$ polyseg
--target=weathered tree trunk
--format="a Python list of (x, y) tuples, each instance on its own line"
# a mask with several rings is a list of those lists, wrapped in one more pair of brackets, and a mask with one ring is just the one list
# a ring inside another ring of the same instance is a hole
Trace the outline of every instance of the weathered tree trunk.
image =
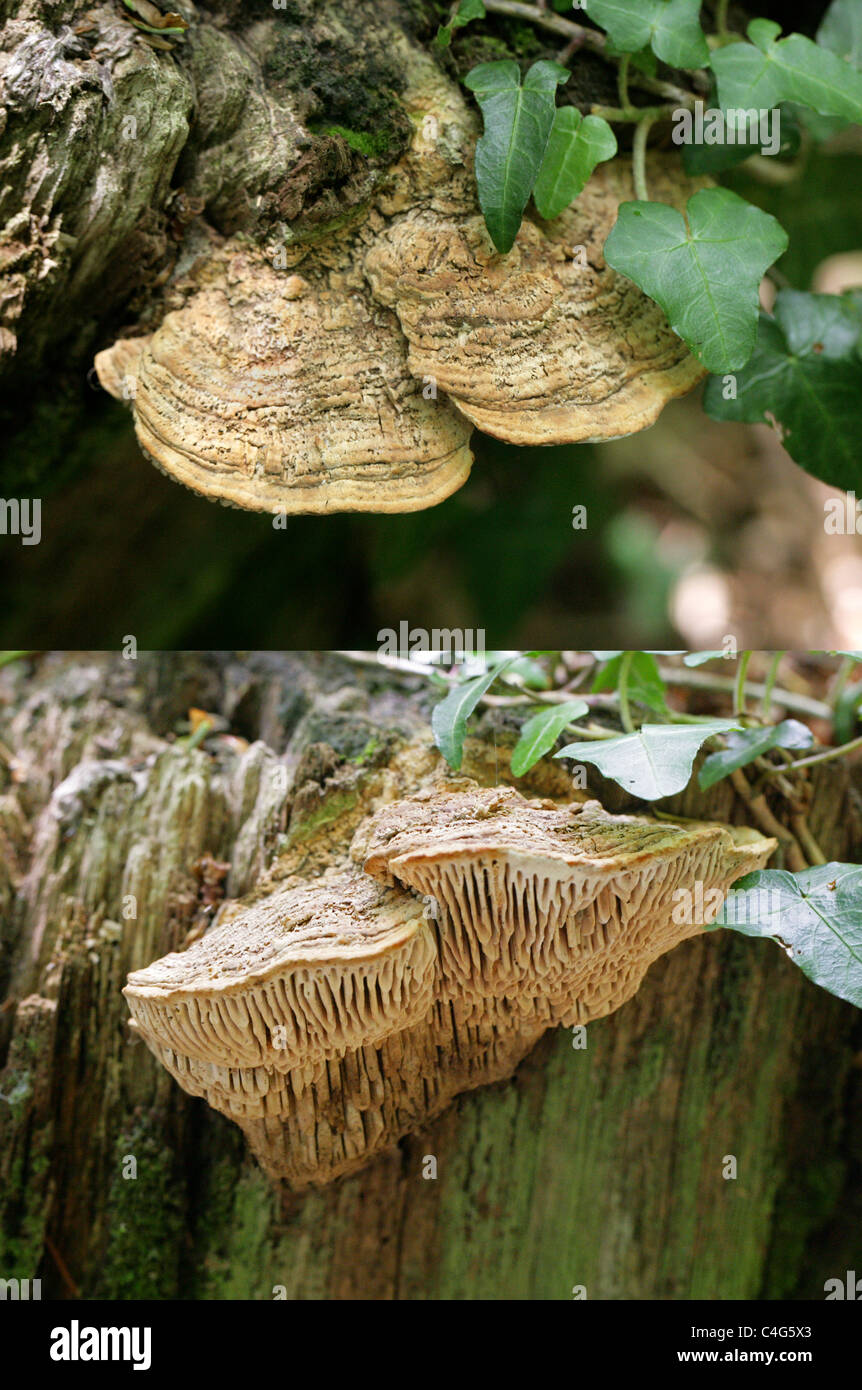
[[(718, 932), (688, 942), (654, 965), (633, 1001), (589, 1028), (587, 1050), (574, 1050), (569, 1033), (548, 1033), (511, 1080), (462, 1097), (437, 1121), (352, 1177), (307, 1196), (278, 1191), (264, 1178), (231, 1122), (183, 1093), (125, 1026), (124, 976), (199, 931), (220, 893), (219, 874), (196, 864), (204, 855), (230, 864), (226, 893), (242, 895), (284, 848), (312, 872), (332, 835), (350, 835), (364, 798), (399, 750), (430, 747), (428, 687), (323, 654), (100, 656), (52, 656), (6, 668), (0, 680), (0, 952), (2, 1072), (0, 1076), (0, 1271), (6, 1277), (42, 1277), (45, 1297), (271, 1298), (276, 1287), (297, 1298), (569, 1298), (582, 1285), (590, 1298), (822, 1297), (824, 1280), (852, 1267), (854, 1227), (859, 1228), (857, 1012), (809, 984), (775, 947)], [(852, 858), (862, 846), (858, 794), (846, 769), (827, 763), (816, 781), (810, 826), (829, 857)], [(486, 713), (468, 744), (465, 771), (487, 784), (507, 780), (514, 720)], [(192, 749), (168, 738), (192, 705), (225, 716), (232, 734)], [(691, 792), (669, 804), (680, 812), (744, 822), (744, 811), (726, 782), (707, 797)], [(541, 764), (521, 789), (551, 793), (565, 789), (564, 772)], [(721, 1177), (726, 1154), (738, 1159), (738, 1180)], [(625, 802), (604, 783), (598, 790), (612, 810)], [(423, 1178), (423, 1157), (438, 1160), (437, 1180)], [(289, 789), (271, 775), (279, 760), (288, 768)]]

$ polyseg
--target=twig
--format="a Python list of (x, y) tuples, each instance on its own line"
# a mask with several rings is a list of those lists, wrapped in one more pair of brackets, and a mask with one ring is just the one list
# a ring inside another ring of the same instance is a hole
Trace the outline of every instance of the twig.
[(622, 57), (619, 65), (618, 74), (618, 88), (621, 106), (627, 110), (631, 105), (629, 96), (628, 83), (631, 54), (625, 53)]
[(777, 676), (780, 663), (785, 654), (784, 650), (774, 653), (766, 679), (762, 710), (764, 721), (768, 721), (771, 707), (772, 692)]
[(46, 1233), (44, 1239), (45, 1245), (54, 1260), (63, 1281), (72, 1297), (76, 1299), (80, 1298), (80, 1291), (72, 1278), (62, 1257), (50, 1237)]
[(825, 856), (813, 836), (807, 823), (806, 817), (802, 812), (791, 816), (791, 825), (796, 836), (807, 856), (810, 864), (824, 864), (828, 862)]
[[(722, 676), (684, 667), (674, 668), (660, 666), (660, 674), (666, 683), (723, 693), (734, 693), (737, 683), (735, 678)], [(827, 703), (774, 686), (772, 692), (772, 699), (786, 708), (818, 718), (830, 720), (832, 712)], [(765, 694), (767, 688), (761, 683), (745, 681), (745, 697), (761, 700)]]
[(778, 840), (784, 852), (786, 865), (793, 872), (800, 872), (809, 866), (797, 840), (775, 817), (769, 807), (764, 794), (754, 792), (741, 769), (736, 769), (731, 774), (731, 782), (738, 794), (745, 802), (749, 811), (761, 830)]
[(716, 33), (723, 44), (731, 41), (734, 37), (728, 27), (728, 18), (729, 0), (718, 0), (716, 7), (715, 19)]
[(663, 119), (670, 119), (673, 114), (680, 107), (671, 104), (648, 106), (613, 107), (601, 104), (590, 104), (590, 114), (602, 117), (607, 121), (620, 123), (624, 122), (635, 123), (647, 117), (651, 122)]
[(805, 758), (793, 761), (786, 769), (776, 769), (769, 775), (773, 776), (783, 771), (794, 773), (800, 769), (816, 765), (842, 757), (855, 750), (862, 748), (862, 735), (845, 744)]

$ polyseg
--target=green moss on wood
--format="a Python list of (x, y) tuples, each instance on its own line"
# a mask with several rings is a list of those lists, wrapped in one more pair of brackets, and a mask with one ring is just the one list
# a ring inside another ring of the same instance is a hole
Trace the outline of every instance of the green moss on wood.
[[(184, 1217), (183, 1190), (177, 1176), (174, 1151), (165, 1145), (164, 1131), (156, 1117), (142, 1116), (118, 1138), (114, 1148), (113, 1173), (107, 1205), (108, 1232), (98, 1296), (108, 1299), (172, 1299), (185, 1296), (179, 1284), (179, 1261), (184, 1239)], [(123, 1178), (124, 1157), (132, 1154), (137, 1161), (137, 1177)]]

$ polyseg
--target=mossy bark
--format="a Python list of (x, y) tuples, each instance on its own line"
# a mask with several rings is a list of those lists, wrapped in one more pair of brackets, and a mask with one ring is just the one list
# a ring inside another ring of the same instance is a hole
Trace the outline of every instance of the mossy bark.
[[(46, 1296), (197, 1298), (568, 1298), (581, 1286), (590, 1298), (821, 1297), (825, 1280), (858, 1265), (858, 1044), (857, 1011), (816, 989), (772, 946), (718, 932), (690, 941), (657, 963), (630, 1004), (588, 1028), (585, 1050), (567, 1032), (548, 1033), (511, 1080), (462, 1097), (439, 1120), (351, 1178), (308, 1196), (278, 1191), (263, 1177), (231, 1122), (184, 1094), (142, 1046), (129, 1040), (121, 989), (128, 971), (177, 946), (204, 926), (220, 893), (244, 895), (282, 852), (310, 873), (327, 859), (329, 837), (350, 834), (364, 792), (397, 753), (415, 744), (427, 759), (429, 690), (416, 679), (356, 668), (327, 654), (51, 657), (0, 672), (0, 741), (11, 757), (0, 773), (2, 1034), (0, 1086), (0, 1274), (42, 1278)], [(810, 824), (829, 857), (859, 857), (859, 795), (846, 768), (826, 764), (817, 780)], [(468, 743), (466, 770), (486, 783), (507, 779), (514, 718), (487, 714)], [(202, 750), (175, 742), (172, 733), (192, 705), (225, 717), (231, 731)], [(741, 821), (745, 811), (725, 783), (705, 797), (694, 791), (672, 803), (678, 812)], [(534, 792), (560, 792), (562, 768), (544, 763), (522, 786)], [(224, 882), (200, 869), (203, 855), (231, 866)], [(625, 799), (606, 785), (598, 791), (616, 809)], [(737, 1160), (737, 1179), (722, 1176), (730, 1155)]]

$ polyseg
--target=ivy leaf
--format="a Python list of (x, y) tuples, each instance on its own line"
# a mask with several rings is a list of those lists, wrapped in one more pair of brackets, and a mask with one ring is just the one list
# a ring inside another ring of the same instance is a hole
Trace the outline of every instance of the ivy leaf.
[(686, 216), (667, 204), (639, 201), (623, 203), (603, 249), (607, 263), (632, 280), (663, 309), (674, 331), (685, 340), (693, 353), (711, 372), (727, 372), (742, 368), (754, 349), (757, 331), (758, 289), (764, 272), (788, 246), (788, 237), (776, 219), (724, 188), (697, 191), (687, 202)]
[(730, 44), (713, 52), (712, 64), (717, 80), (721, 108), (772, 108), (784, 101), (798, 102), (825, 116), (839, 116), (854, 122), (862, 122), (862, 75), (836, 54), (797, 33), (780, 40), (781, 26), (766, 19), (754, 19), (746, 31), (751, 42)]
[(593, 683), (593, 692), (619, 689), (624, 657), (629, 656), (626, 672), (626, 687), (629, 698), (644, 704), (657, 713), (666, 713), (665, 686), (653, 653), (644, 651), (637, 651), (629, 653), (619, 653), (613, 656), (596, 676)]
[(518, 658), (511, 657), (492, 666), (481, 675), (453, 687), (445, 699), (435, 706), (432, 712), (431, 724), (435, 742), (449, 765), (455, 770), (460, 768), (463, 756), (463, 745), (466, 729), (466, 722), (484, 694), (507, 667)]
[(809, 979), (839, 997), (862, 1008), (862, 866), (833, 862), (792, 874), (786, 871), (760, 870), (745, 876), (732, 888), (712, 927), (726, 926), (748, 936), (775, 939)]
[(512, 752), (511, 769), (515, 776), (521, 776), (552, 748), (563, 729), (590, 711), (586, 701), (575, 699), (559, 705), (544, 708), (523, 724), (518, 742)]
[(448, 23), (439, 27), (434, 41), (438, 47), (444, 48), (450, 46), (453, 30), (463, 27), (473, 20), (485, 17), (486, 13), (483, 0), (460, 0), (457, 10)]
[(555, 88), (570, 75), (563, 65), (550, 61), (538, 61), (528, 71), (521, 86), (519, 66), (512, 59), (478, 65), (464, 79), (465, 85), (474, 92), (484, 117), (484, 133), (476, 145), (475, 168), (480, 204), (490, 236), (497, 250), (504, 253), (512, 248), (538, 170), (542, 162), (555, 117)]
[(595, 765), (604, 776), (609, 777), (635, 795), (646, 800), (656, 800), (679, 792), (687, 786), (697, 752), (708, 737), (740, 727), (735, 720), (721, 719), (694, 725), (645, 725), (635, 733), (596, 742), (571, 743), (554, 756), (571, 758)]
[(533, 192), (533, 199), (541, 217), (549, 221), (560, 215), (582, 191), (597, 164), (613, 158), (617, 151), (617, 140), (609, 124), (602, 117), (584, 116), (577, 108), (569, 106), (557, 109), (549, 139)]
[(671, 66), (679, 68), (697, 68), (709, 64), (709, 49), (699, 23), (700, 0), (584, 0), (583, 9), (606, 31), (615, 47), (622, 52), (635, 52), (650, 45), (657, 56)]
[(798, 721), (790, 719), (768, 728), (752, 728), (728, 735), (729, 747), (709, 756), (699, 771), (698, 782), (701, 790), (706, 790), (735, 771), (775, 748), (798, 749), (811, 747), (813, 740), (813, 735), (809, 728)]
[(818, 29), (816, 38), (819, 45), (828, 49), (839, 57), (848, 61), (858, 70), (862, 67), (862, 9), (857, 0), (833, 0)]
[(754, 355), (735, 380), (736, 399), (724, 399), (729, 387), (716, 376), (708, 381), (704, 397), (704, 409), (713, 419), (773, 423), (780, 428), (783, 446), (795, 461), (820, 480), (844, 489), (862, 488), (862, 458), (858, 443), (862, 427), (862, 363), (857, 353), (862, 323), (859, 306), (852, 295), (829, 296), (782, 289), (775, 299), (774, 318), (762, 313)]
[(550, 689), (551, 681), (544, 667), (529, 655), (524, 655), (515, 658), (509, 664), (507, 680), (514, 676), (520, 677), (520, 683), (530, 689), (545, 690)]
[(697, 667), (715, 659), (728, 659), (729, 653), (725, 650), (709, 650), (685, 654), (683, 658), (684, 665), (688, 667)]

